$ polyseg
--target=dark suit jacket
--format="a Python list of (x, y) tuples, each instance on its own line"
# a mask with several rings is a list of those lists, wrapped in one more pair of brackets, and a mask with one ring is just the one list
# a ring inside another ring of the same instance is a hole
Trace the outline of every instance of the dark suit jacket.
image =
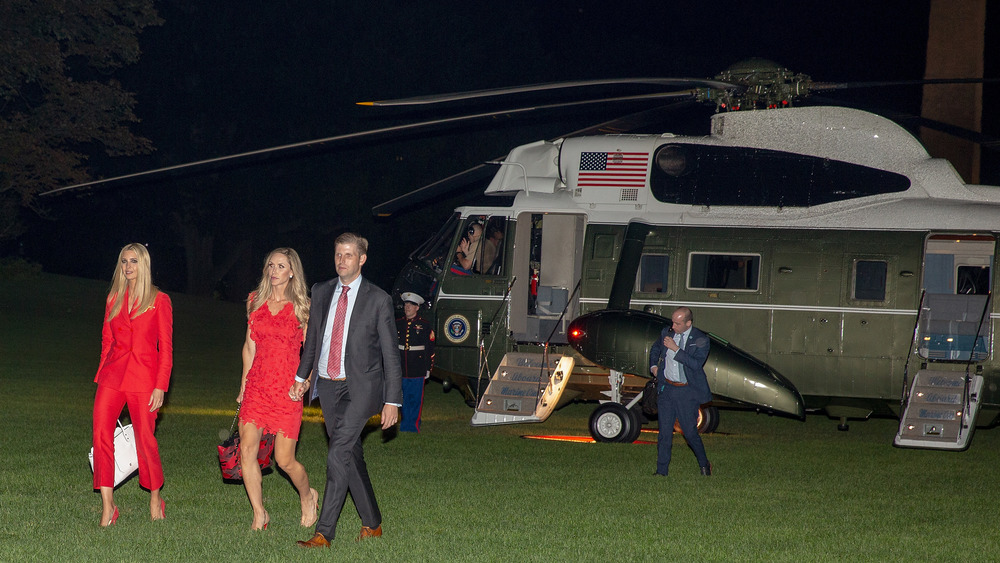
[[(362, 276), (349, 326), (344, 359), (347, 382), (352, 401), (361, 401), (372, 415), (380, 411), (385, 403), (402, 404), (401, 373), (397, 334), (394, 321), (392, 298), (385, 292)], [(306, 380), (319, 363), (323, 337), (333, 320), (328, 313), (339, 280), (335, 278), (313, 285), (309, 323), (302, 355), (296, 376)], [(312, 381), (312, 398), (317, 397), (318, 374)]]
[[(703, 366), (707, 360), (710, 348), (710, 340), (707, 335), (693, 326), (684, 348), (675, 354), (675, 360), (684, 366), (686, 378), (689, 386), (696, 391), (698, 399), (703, 403), (711, 401), (712, 397)], [(649, 366), (658, 366), (657, 378), (664, 377), (664, 360), (667, 349), (662, 342), (664, 338), (668, 336), (673, 337), (674, 333), (671, 327), (667, 326), (662, 331), (659, 338), (650, 349)]]

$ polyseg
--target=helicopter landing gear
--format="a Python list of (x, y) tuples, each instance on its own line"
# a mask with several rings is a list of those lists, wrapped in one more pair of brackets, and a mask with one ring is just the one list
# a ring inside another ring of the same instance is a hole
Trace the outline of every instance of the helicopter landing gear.
[[(720, 414), (718, 408), (714, 406), (706, 406), (702, 405), (699, 409), (697, 421), (697, 429), (699, 434), (706, 434), (714, 432), (718, 426), (720, 418)], [(683, 434), (678, 423), (675, 421), (673, 429), (675, 432)]]
[(591, 435), (596, 442), (610, 442), (631, 443), (637, 439), (641, 430), (641, 424), (637, 414), (620, 403), (609, 402), (601, 405), (593, 412), (589, 420), (589, 427)]
[(718, 426), (720, 419), (720, 414), (718, 408), (714, 406), (702, 406), (699, 410), (699, 421), (697, 426), (699, 434), (714, 433)]
[(845, 432), (849, 430), (849, 426), (847, 422), (847, 417), (840, 417), (840, 421), (837, 427), (837, 430), (840, 431)]

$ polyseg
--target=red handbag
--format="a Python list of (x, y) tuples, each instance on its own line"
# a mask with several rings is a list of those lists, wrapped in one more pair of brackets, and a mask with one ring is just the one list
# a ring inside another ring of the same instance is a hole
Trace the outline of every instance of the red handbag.
[[(240, 450), (240, 437), (236, 427), (239, 410), (239, 406), (230, 430), (230, 436), (217, 446), (221, 471), (223, 480), (233, 480), (238, 481), (242, 480), (242, 472)], [(264, 433), (261, 438), (257, 458), (258, 463), (262, 470), (270, 467), (274, 445), (275, 433)]]

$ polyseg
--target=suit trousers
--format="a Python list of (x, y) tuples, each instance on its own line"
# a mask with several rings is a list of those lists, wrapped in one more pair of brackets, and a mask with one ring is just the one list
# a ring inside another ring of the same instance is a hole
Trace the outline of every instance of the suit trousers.
[(315, 529), (330, 541), (334, 538), (337, 522), (346, 500), (346, 494), (350, 491), (363, 526), (375, 528), (381, 524), (381, 516), (363, 456), (362, 433), (368, 420), (374, 413), (367, 412), (360, 401), (352, 402), (347, 382), (342, 380), (334, 381), (320, 377), (317, 382), (317, 390), (329, 438), (326, 487), (319, 519)]
[(657, 380), (657, 385), (661, 388), (657, 398), (659, 429), (657, 444), (657, 473), (664, 475), (668, 474), (668, 468), (670, 463), (673, 438), (673, 422), (677, 421), (688, 445), (693, 450), (700, 467), (708, 467), (709, 464), (701, 438), (697, 430), (697, 420), (700, 401), (696, 398), (697, 392), (689, 386), (679, 387), (664, 383), (664, 379), (661, 375)]
[(127, 404), (135, 436), (139, 471), (139, 482), (142, 487), (151, 490), (160, 489), (165, 482), (157, 443), (154, 434), (158, 412), (149, 412), (149, 403), (151, 392), (125, 392), (102, 385), (98, 385), (94, 401), (93, 422), (94, 469), (93, 484), (94, 490), (103, 487), (114, 487), (115, 468), (114, 463), (114, 434), (117, 426), (116, 421), (119, 417), (123, 408)]

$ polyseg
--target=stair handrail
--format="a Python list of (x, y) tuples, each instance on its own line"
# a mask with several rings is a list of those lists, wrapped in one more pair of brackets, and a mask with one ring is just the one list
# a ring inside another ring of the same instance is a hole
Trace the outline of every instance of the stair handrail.
[(974, 358), (975, 351), (985, 318), (991, 303), (991, 297), (992, 291), (988, 291), (973, 340), (968, 361), (966, 363), (963, 394), (963, 423), (959, 424), (958, 437), (961, 438), (964, 427), (965, 418), (971, 407), (971, 396), (970, 392), (971, 382), (971, 377), (970, 373)]
[[(557, 320), (545, 341), (543, 345), (543, 356), (542, 369), (548, 369), (548, 356), (551, 339), (560, 325), (582, 284), (582, 276), (577, 282), (575, 286)], [(540, 392), (542, 388), (542, 379), (540, 376), (536, 391)]]
[[(482, 383), (484, 367), (487, 371), (486, 378), (488, 382), (491, 378), (486, 360), (485, 337), (480, 330), (478, 346), (479, 350), (479, 368), (477, 374), (476, 404), (477, 406), (485, 391)], [(513, 286), (517, 279), (517, 276), (513, 276), (505, 290), (505, 293), (501, 305), (494, 314), (490, 322), (491, 328), (500, 314), (509, 307), (509, 300)], [(497, 332), (491, 329), (492, 336), (488, 350), (492, 350), (496, 340)]]
[(908, 364), (914, 353), (914, 348), (917, 344), (917, 339), (920, 321), (923, 311), (923, 304), (926, 294), (926, 289), (922, 289), (920, 299), (918, 305), (918, 309), (906, 362), (904, 363), (903, 384), (900, 407), (900, 416), (902, 417), (905, 407), (908, 402), (910, 390), (908, 383)]

